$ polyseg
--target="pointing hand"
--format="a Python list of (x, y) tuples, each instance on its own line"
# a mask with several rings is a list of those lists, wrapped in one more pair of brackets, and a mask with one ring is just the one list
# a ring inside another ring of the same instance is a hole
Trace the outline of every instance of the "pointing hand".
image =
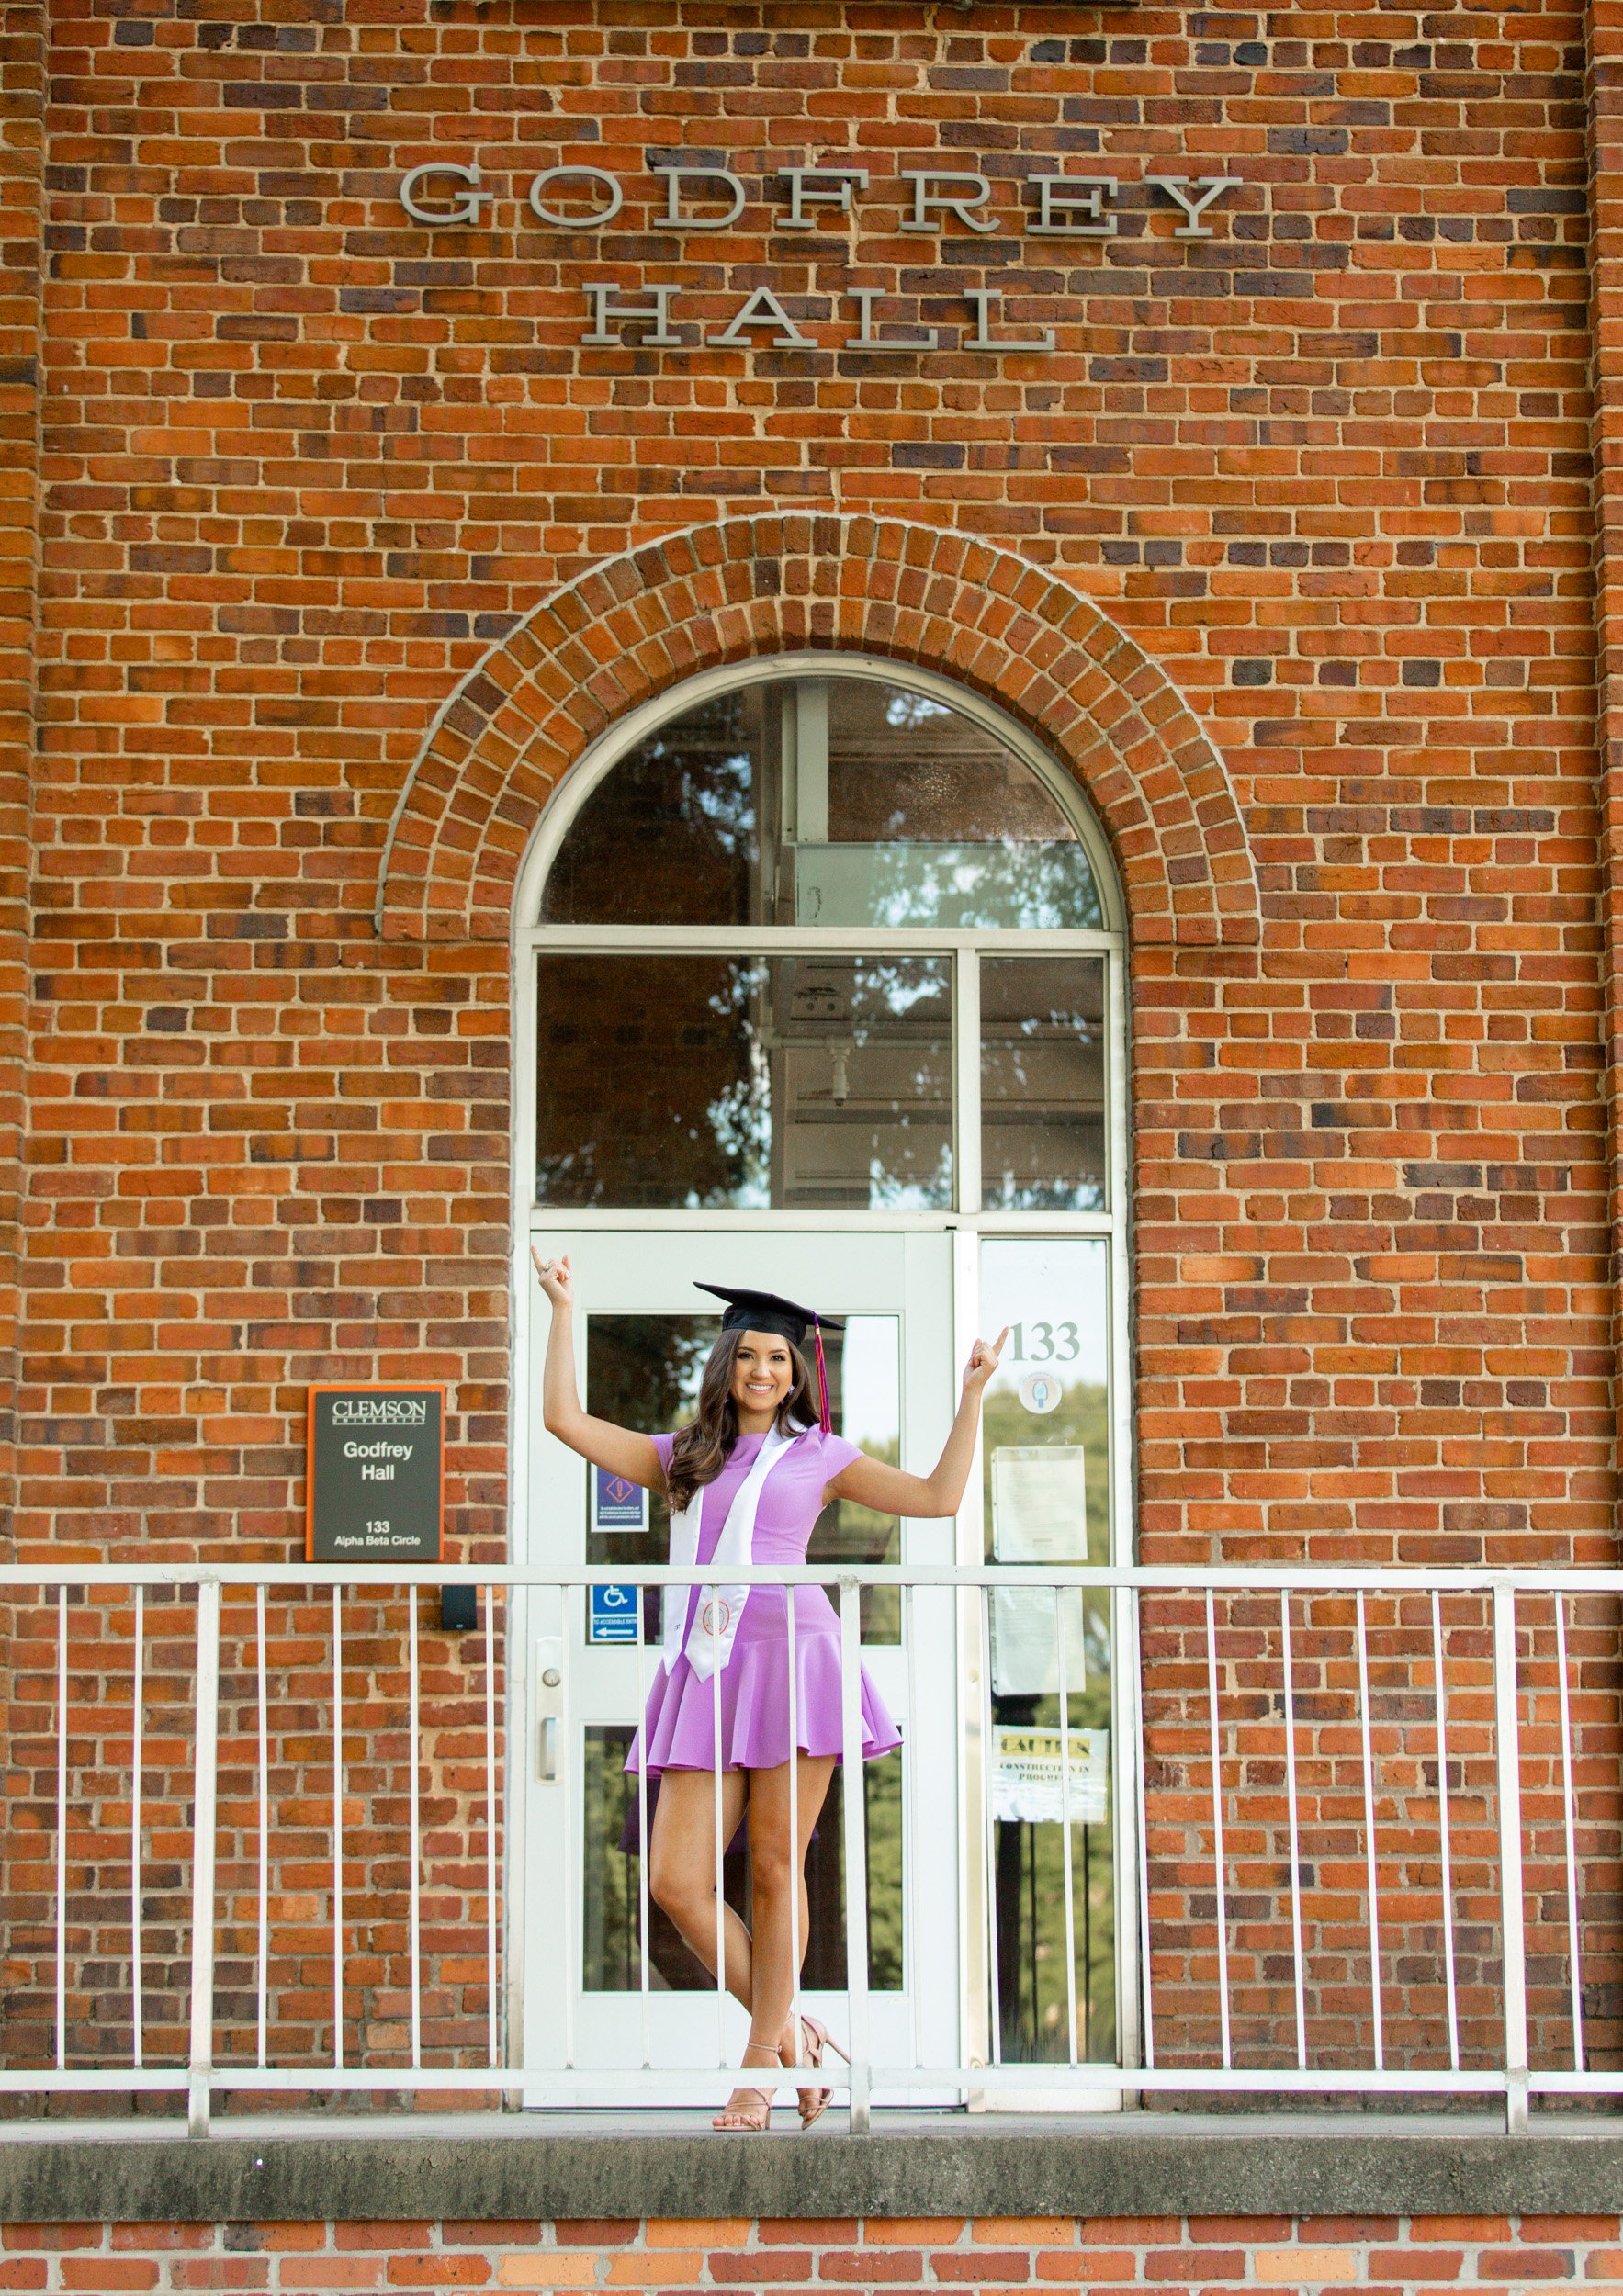
[(974, 1344), (964, 1377), (964, 1389), (966, 1393), (980, 1394), (998, 1366), (1003, 1347), (1009, 1336), (1009, 1327), (1005, 1326), (995, 1344), (977, 1338)]
[(572, 1282), (569, 1260), (567, 1255), (556, 1259), (544, 1257), (538, 1246), (531, 1244), (532, 1261), (545, 1294), (555, 1308), (571, 1307), (573, 1303)]

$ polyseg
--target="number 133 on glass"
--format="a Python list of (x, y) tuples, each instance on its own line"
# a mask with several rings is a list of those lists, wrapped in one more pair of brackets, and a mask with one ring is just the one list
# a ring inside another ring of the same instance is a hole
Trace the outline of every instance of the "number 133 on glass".
[(1056, 1324), (1046, 1322), (1015, 1324), (1011, 1329), (1009, 1353), (1011, 1360), (1017, 1362), (1074, 1362), (1080, 1354), (1078, 1326), (1068, 1321)]

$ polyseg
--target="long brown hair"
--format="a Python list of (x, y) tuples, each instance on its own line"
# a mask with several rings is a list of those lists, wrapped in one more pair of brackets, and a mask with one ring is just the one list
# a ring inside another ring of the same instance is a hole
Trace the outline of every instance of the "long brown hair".
[[(738, 1435), (738, 1413), (732, 1392), (734, 1365), (744, 1330), (725, 1331), (710, 1354), (702, 1375), (696, 1417), (676, 1435), (667, 1472), (667, 1486), (672, 1514), (686, 1508), (695, 1492), (717, 1477)], [(794, 1375), (790, 1390), (778, 1411), (775, 1424), (785, 1435), (817, 1421), (812, 1376), (801, 1351), (786, 1340)]]

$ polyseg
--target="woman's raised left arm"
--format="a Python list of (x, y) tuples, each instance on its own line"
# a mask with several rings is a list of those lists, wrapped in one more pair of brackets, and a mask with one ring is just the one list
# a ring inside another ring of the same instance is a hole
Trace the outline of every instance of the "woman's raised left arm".
[(954, 1515), (962, 1500), (973, 1461), (976, 1429), (985, 1387), (997, 1367), (1009, 1334), (1007, 1326), (994, 1344), (976, 1339), (964, 1375), (960, 1403), (940, 1459), (929, 1477), (919, 1477), (862, 1456), (845, 1468), (828, 1485), (829, 1491), (880, 1513), (910, 1517), (942, 1517)]

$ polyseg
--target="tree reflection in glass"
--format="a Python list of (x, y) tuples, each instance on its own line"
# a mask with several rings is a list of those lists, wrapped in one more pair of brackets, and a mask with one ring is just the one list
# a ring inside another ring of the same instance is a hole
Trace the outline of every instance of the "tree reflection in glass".
[(953, 1200), (950, 969), (946, 958), (787, 957), (769, 960), (693, 953), (544, 954), (538, 959), (537, 1200), (558, 1207), (944, 1209)]
[(683, 714), (630, 751), (582, 804), (548, 872), (541, 912), (545, 923), (744, 923), (755, 921), (761, 872), (761, 785), (775, 745), (769, 740), (767, 692), (758, 686), (716, 696)]
[(1102, 1209), (1106, 1201), (1104, 964), (1096, 957), (1001, 957), (987, 954), (981, 963), (982, 1208), (999, 1210), (1080, 1210)]
[(943, 702), (887, 681), (848, 676), (783, 679), (713, 696), (674, 717), (630, 750), (583, 803), (549, 871), (541, 913), (544, 924), (806, 925), (832, 928), (1094, 929), (1103, 922), (1098, 891), (1084, 847), (1040, 774), (984, 724)]

